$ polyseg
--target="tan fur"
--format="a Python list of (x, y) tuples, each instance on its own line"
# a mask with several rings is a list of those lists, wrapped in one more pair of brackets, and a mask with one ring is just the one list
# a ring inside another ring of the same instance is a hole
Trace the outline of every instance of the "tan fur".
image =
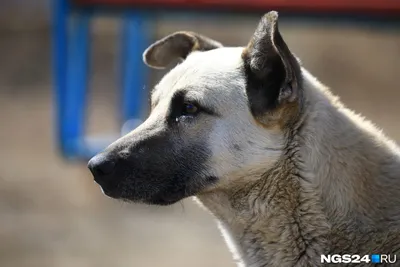
[[(153, 102), (159, 103), (150, 118), (164, 114), (172, 94), (182, 88), (191, 88), (194, 80), (197, 87), (188, 94), (219, 108), (222, 118), (217, 121), (208, 119), (191, 129), (193, 137), (208, 133), (213, 153), (207, 172), (220, 176), (220, 183), (199, 193), (197, 197), (218, 219), (240, 264), (248, 267), (271, 266), (320, 266), (320, 254), (344, 254), (399, 253), (400, 231), (400, 149), (370, 123), (343, 106), (337, 98), (303, 68), (302, 73), (304, 81), (304, 112), (288, 130), (277, 119), (275, 126), (262, 124), (252, 117), (247, 108), (242, 78), (233, 76), (237, 67), (230, 68), (239, 62), (234, 55), (240, 56), (242, 48), (225, 48), (190, 55), (186, 61), (172, 70), (160, 83), (153, 94)], [(240, 151), (225, 150), (235, 142), (245, 147)], [(277, 149), (265, 150), (264, 146)], [(252, 140), (253, 145), (244, 146)], [(285, 146), (282, 140), (289, 140)]]
[(264, 173), (254, 174), (260, 179), (244, 177), (242, 182), (199, 195), (199, 199), (222, 223), (231, 234), (244, 266), (320, 266), (320, 254), (363, 254), (381, 253), (396, 254), (400, 252), (400, 153), (398, 147), (371, 124), (343, 106), (328, 90), (303, 69), (305, 82), (306, 108), (302, 120), (297, 124), (298, 131), (292, 132), (292, 142), (275, 166)]
[[(221, 179), (217, 184), (200, 192), (197, 197), (218, 219), (241, 266), (251, 267), (270, 266), (320, 266), (320, 254), (361, 254), (382, 253), (395, 254), (400, 252), (400, 155), (399, 148), (370, 123), (348, 109), (308, 72), (302, 68), (304, 101), (303, 113), (289, 128), (278, 119), (274, 124), (267, 125), (252, 117), (247, 107), (243, 78), (235, 75), (240, 66), (240, 57), (244, 48), (224, 48), (206, 52), (195, 52), (163, 78), (153, 94), (153, 102), (159, 103), (150, 117), (163, 116), (174, 92), (184, 88), (194, 88), (189, 94), (216, 107), (221, 115), (221, 119), (204, 119), (198, 126), (193, 126), (187, 137), (208, 134), (212, 150), (208, 173), (214, 174)], [(232, 151), (231, 146), (236, 143), (244, 147), (239, 151)], [(281, 116), (291, 116), (292, 111), (286, 114), (283, 106)]]

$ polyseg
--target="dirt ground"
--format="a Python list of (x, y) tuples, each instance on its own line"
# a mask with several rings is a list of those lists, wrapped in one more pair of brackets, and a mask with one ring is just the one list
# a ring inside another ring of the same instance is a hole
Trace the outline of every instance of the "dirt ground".
[[(234, 266), (233, 260), (221, 237), (213, 218), (190, 200), (168, 207), (151, 207), (123, 204), (107, 199), (93, 182), (84, 162), (68, 162), (58, 155), (54, 138), (53, 112), (54, 106), (52, 90), (50, 33), (46, 27), (42, 29), (0, 31), (0, 267), (129, 267), (163, 266), (167, 267)], [(400, 32), (377, 29), (367, 26), (362, 28), (303, 23), (292, 21), (281, 25), (286, 40), (308, 69), (339, 94), (345, 103), (370, 118), (386, 131), (394, 140), (400, 140), (399, 113), (400, 89), (398, 83), (400, 63)], [(90, 90), (90, 114), (89, 129), (92, 134), (108, 130), (117, 131), (115, 104), (117, 98), (115, 82), (117, 60), (115, 36), (116, 21), (97, 21), (95, 25), (92, 80)], [(155, 32), (159, 37), (176, 30), (195, 30), (219, 39), (227, 44), (244, 45), (254, 29), (258, 17), (230, 18), (225, 21), (208, 20), (198, 21), (159, 21)], [(149, 84), (153, 84), (160, 74), (155, 73)]]

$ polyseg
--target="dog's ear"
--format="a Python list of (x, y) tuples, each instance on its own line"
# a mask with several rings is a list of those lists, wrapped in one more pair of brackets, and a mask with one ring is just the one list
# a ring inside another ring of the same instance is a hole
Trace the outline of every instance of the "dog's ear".
[(299, 91), (301, 87), (301, 69), (300, 64), (288, 48), (281, 35), (278, 28), (278, 12), (272, 11), (264, 15), (243, 54), (247, 84), (247, 92), (251, 109), (254, 115), (259, 117), (267, 112), (271, 113), (275, 109), (285, 103), (295, 102), (299, 97)]
[(143, 55), (143, 59), (146, 64), (151, 67), (156, 68), (163, 68), (167, 67), (170, 63), (177, 59), (185, 59), (191, 52), (196, 51), (205, 51), (215, 49), (223, 46), (222, 44), (209, 38), (193, 32), (175, 32), (149, 46), (145, 51)]

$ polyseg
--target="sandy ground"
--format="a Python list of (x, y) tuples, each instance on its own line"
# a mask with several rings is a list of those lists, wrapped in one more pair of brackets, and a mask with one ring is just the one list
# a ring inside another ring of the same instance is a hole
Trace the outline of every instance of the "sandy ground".
[[(48, 30), (0, 31), (0, 267), (95, 267), (195, 266), (235, 266), (212, 217), (189, 199), (169, 207), (161, 208), (122, 204), (105, 198), (94, 184), (84, 162), (67, 162), (57, 154), (53, 133), (53, 111), (50, 57), (50, 39)], [(344, 102), (372, 119), (392, 137), (400, 141), (400, 129), (398, 122), (400, 92), (398, 82), (400, 55), (400, 34), (381, 30), (330, 27), (326, 25), (299, 24), (293, 23), (282, 23), (282, 30), (289, 44), (307, 67), (341, 96)], [(92, 134), (107, 130), (118, 131), (114, 106), (117, 98), (115, 82), (116, 72), (116, 47), (114, 32), (115, 22), (97, 25), (95, 29), (100, 29), (94, 38), (93, 71), (90, 91), (91, 95), (89, 129)], [(223, 41), (227, 44), (244, 45), (252, 32), (257, 18), (229, 19), (218, 23), (214, 21), (161, 23), (157, 28), (158, 36), (177, 30), (196, 30)], [(108, 30), (102, 31), (105, 24), (111, 24)], [(150, 84), (161, 74), (155, 74)]]

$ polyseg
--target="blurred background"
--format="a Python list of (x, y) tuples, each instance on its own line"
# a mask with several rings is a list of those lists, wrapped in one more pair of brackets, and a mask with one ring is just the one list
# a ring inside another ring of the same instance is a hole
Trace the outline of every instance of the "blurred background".
[[(152, 207), (122, 204), (103, 196), (86, 167), (87, 154), (82, 156), (75, 151), (62, 153), (64, 137), (60, 133), (65, 117), (60, 116), (60, 106), (65, 106), (65, 97), (60, 94), (60, 81), (54, 59), (54, 27), (53, 7), (49, 0), (1, 0), (0, 5), (0, 267), (57, 267), (194, 266), (235, 266), (212, 217), (189, 199), (169, 207)], [(400, 31), (395, 17), (384, 23), (366, 19), (361, 22), (350, 13), (345, 20), (335, 17), (320, 16), (311, 20), (294, 16), (281, 16), (280, 27), (284, 37), (294, 53), (301, 58), (304, 66), (338, 94), (346, 105), (362, 113), (372, 120), (396, 141), (400, 140), (399, 106)], [(107, 14), (107, 5), (97, 16), (91, 10), (89, 63), (87, 100), (84, 107), (87, 112), (84, 118), (85, 134), (92, 136), (105, 135), (118, 136), (121, 132), (121, 94), (119, 79), (124, 56), (121, 52), (121, 18), (114, 9), (112, 16)], [(261, 14), (269, 10), (260, 8), (254, 13), (220, 13), (214, 11), (212, 16), (199, 16), (181, 10), (179, 19), (163, 10), (157, 12), (147, 11), (147, 20), (152, 25), (145, 30), (149, 43), (177, 30), (190, 30), (202, 33), (229, 45), (245, 45), (256, 27)], [(136, 62), (132, 70), (133, 84), (143, 83), (132, 92), (140, 92), (140, 107), (136, 107), (136, 113), (146, 116), (148, 92), (165, 72), (144, 70), (144, 64)], [(72, 124), (83, 118), (72, 119)], [(65, 90), (76, 90), (70, 86)], [(135, 104), (128, 101), (126, 105)]]

